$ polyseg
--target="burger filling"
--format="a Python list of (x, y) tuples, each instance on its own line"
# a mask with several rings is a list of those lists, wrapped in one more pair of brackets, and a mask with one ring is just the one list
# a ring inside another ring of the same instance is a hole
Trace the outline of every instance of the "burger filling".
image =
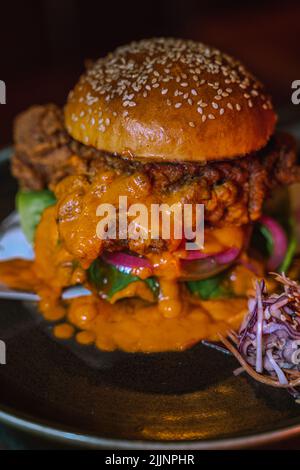
[[(17, 260), (13, 263), (1, 263), (0, 278), (12, 287), (37, 291), (41, 298), (40, 308), (46, 318), (61, 322), (54, 328), (59, 337), (67, 337), (75, 333), (78, 341), (85, 344), (94, 343), (103, 350), (119, 348), (129, 351), (156, 351), (186, 348), (204, 338), (216, 338), (216, 334), (238, 326), (247, 308), (246, 296), (251, 292), (253, 277), (264, 274), (267, 257), (270, 269), (288, 268), (293, 255), (295, 243), (291, 224), (280, 225), (280, 203), (268, 208), (269, 216), (262, 216), (264, 200), (273, 188), (299, 180), (300, 171), (296, 164), (295, 142), (287, 135), (275, 135), (264, 149), (254, 154), (228, 162), (224, 160), (207, 164), (146, 162), (133, 160), (125, 156), (107, 154), (75, 142), (64, 129), (62, 111), (53, 105), (32, 108), (18, 118), (15, 130), (15, 154), (12, 161), (12, 169), (21, 186), (17, 201), (23, 229), (35, 248), (35, 259), (33, 263)], [(98, 219), (96, 212), (100, 203), (117, 204), (119, 196), (127, 196), (129, 203), (153, 204), (200, 203), (205, 205), (205, 244), (203, 249), (192, 255), (185, 250), (184, 239), (152, 239), (150, 235), (138, 240), (127, 239), (101, 240), (96, 233)], [(86, 285), (93, 295), (66, 301), (60, 300), (63, 289), (79, 284)], [(254, 245), (262, 248), (260, 253), (254, 252), (251, 241), (255, 238), (261, 240)]]

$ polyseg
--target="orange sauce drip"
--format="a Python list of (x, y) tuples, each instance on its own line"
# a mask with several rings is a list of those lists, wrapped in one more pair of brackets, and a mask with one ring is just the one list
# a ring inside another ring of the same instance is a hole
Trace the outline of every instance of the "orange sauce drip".
[(185, 300), (180, 315), (170, 317), (163, 315), (157, 305), (145, 305), (142, 301), (132, 300), (123, 300), (113, 306), (104, 300), (94, 297), (85, 298), (81, 297), (71, 301), (68, 313), (68, 320), (83, 332), (77, 338), (83, 345), (93, 341), (99, 349), (109, 351), (120, 349), (129, 352), (153, 352), (173, 350), (183, 350), (192, 346), (204, 338), (214, 340), (218, 340), (218, 333), (225, 333), (228, 328), (234, 329), (238, 328), (247, 309), (247, 303), (245, 299), (212, 300), (203, 302), (193, 302)]
[[(48, 321), (64, 321), (54, 327), (54, 335), (65, 340), (74, 335), (80, 344), (94, 344), (100, 349), (109, 351), (120, 349), (130, 352), (148, 352), (186, 349), (202, 339), (217, 339), (218, 332), (224, 333), (228, 328), (238, 329), (247, 308), (246, 294), (252, 287), (253, 274), (241, 265), (236, 269), (234, 288), (239, 298), (202, 301), (191, 296), (177, 280), (180, 274), (179, 257), (173, 252), (179, 248), (180, 240), (171, 240), (167, 252), (147, 256), (154, 267), (153, 274), (159, 278), (161, 288), (158, 302), (154, 304), (142, 281), (130, 284), (123, 293), (127, 298), (122, 300), (118, 293), (111, 299), (111, 303), (101, 298), (95, 293), (66, 302), (61, 300), (62, 289), (75, 284), (87, 285), (85, 270), (101, 254), (103, 242), (96, 237), (96, 226), (99, 220), (96, 214), (96, 208), (101, 203), (118, 204), (118, 195), (127, 195), (129, 204), (138, 201), (148, 204), (162, 202), (157, 195), (151, 194), (149, 182), (144, 175), (119, 176), (111, 172), (101, 174), (90, 185), (84, 176), (68, 177), (54, 188), (58, 201), (56, 205), (45, 210), (37, 230), (35, 240), (35, 262), (16, 260), (0, 263), (0, 282), (12, 288), (37, 292), (41, 298), (39, 309)], [(244, 233), (242, 228), (230, 228), (205, 231), (205, 253), (216, 253), (232, 246), (242, 248), (244, 241)], [(144, 251), (149, 239), (131, 242), (134, 251)], [(184, 191), (177, 193), (177, 201), (188, 202)], [(141, 270), (137, 274), (143, 279), (150, 273)], [(141, 294), (144, 300), (130, 298)], [(170, 204), (176, 201), (163, 200)]]

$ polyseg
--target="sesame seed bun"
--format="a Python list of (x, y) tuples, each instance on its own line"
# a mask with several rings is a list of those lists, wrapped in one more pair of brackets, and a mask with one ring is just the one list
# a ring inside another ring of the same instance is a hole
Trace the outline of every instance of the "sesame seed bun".
[(99, 60), (87, 70), (69, 96), (65, 111), (66, 128), (74, 139), (98, 149), (134, 158), (142, 158), (171, 161), (209, 161), (221, 159), (231, 159), (256, 151), (265, 146), (274, 129), (276, 118), (270, 99), (265, 93), (262, 84), (237, 61), (231, 57), (201, 43), (176, 39), (151, 39), (133, 43), (119, 48), (114, 52)]

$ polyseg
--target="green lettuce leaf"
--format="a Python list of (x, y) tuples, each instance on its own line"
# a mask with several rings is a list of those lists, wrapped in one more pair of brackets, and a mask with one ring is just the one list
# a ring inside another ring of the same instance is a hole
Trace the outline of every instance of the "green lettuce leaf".
[(33, 244), (36, 228), (40, 221), (43, 211), (48, 207), (55, 204), (56, 200), (55, 195), (51, 191), (47, 190), (41, 191), (19, 191), (16, 196), (16, 207), (18, 212), (20, 216), (21, 226), (24, 233), (29, 242)]

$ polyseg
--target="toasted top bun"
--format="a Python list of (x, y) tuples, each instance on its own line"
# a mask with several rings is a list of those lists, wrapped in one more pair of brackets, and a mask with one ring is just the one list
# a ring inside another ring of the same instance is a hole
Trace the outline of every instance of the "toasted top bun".
[(124, 46), (94, 63), (81, 78), (69, 96), (65, 111), (65, 120), (68, 131), (74, 139), (98, 149), (133, 158), (173, 161), (197, 161), (202, 162), (224, 159), (231, 159), (256, 151), (264, 146), (274, 131), (276, 117), (269, 97), (265, 93), (262, 85), (235, 59), (201, 43), (177, 39), (149, 39)]

